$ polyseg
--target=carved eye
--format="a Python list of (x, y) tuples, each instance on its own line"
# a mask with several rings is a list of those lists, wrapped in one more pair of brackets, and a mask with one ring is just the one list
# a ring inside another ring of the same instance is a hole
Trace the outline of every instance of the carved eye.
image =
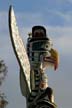
[(51, 46), (47, 43), (48, 44), (44, 44), (40, 47), (47, 50), (51, 49), (49, 47)]
[(46, 45), (46, 48), (48, 48), (48, 45)]
[(45, 49), (50, 50), (51, 48), (50, 42), (49, 44), (48, 42), (45, 46)]
[(49, 40), (49, 41), (46, 45), (46, 49), (50, 50), (52, 48), (53, 44), (51, 40)]
[(46, 43), (45, 48), (48, 49), (49, 47), (48, 43), (47, 45)]

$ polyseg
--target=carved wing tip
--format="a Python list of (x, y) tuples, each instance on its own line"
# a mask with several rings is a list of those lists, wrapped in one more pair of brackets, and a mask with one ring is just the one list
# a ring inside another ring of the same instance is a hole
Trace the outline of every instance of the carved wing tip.
[(13, 6), (11, 4), (9, 7), (10, 12), (13, 8)]

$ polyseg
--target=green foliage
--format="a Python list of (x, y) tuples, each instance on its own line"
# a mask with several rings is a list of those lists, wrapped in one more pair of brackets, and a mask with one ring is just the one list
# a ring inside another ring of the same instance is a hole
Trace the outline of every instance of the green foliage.
[(3, 60), (0, 60), (0, 85), (1, 87), (2, 83), (4, 80), (7, 74), (7, 67)]

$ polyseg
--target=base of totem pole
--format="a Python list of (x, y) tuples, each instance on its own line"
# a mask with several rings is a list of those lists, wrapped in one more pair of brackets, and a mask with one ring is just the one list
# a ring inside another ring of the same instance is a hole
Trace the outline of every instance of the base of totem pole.
[(28, 108), (56, 108), (58, 106), (53, 102), (51, 102), (50, 97), (49, 98), (50, 94), (48, 94), (48, 88), (47, 88), (44, 90), (39, 92), (35, 98), (34, 97), (33, 101), (30, 102), (28, 99)]

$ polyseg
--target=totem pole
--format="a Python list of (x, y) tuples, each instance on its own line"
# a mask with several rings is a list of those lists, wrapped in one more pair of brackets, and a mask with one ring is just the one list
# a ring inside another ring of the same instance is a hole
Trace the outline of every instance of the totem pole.
[(54, 70), (56, 70), (58, 66), (58, 54), (56, 50), (54, 48), (53, 50), (53, 45), (51, 40), (47, 37), (46, 29), (42, 26), (38, 25), (39, 26), (33, 26), (32, 29), (32, 33), (27, 34), (29, 35), (29, 36), (27, 40), (27, 51), (25, 48), (23, 44), (23, 42), (20, 36), (15, 16), (14, 11), (12, 6), (10, 6), (9, 11), (9, 28), (11, 40), (13, 48), (19, 64), (20, 68), (20, 84), (22, 95), (26, 97), (27, 108), (56, 108), (56, 105), (54, 101), (54, 97), (52, 87), (51, 89), (48, 85), (48, 78), (46, 74), (45, 73), (45, 69), (50, 66), (53, 66), (54, 68)]

